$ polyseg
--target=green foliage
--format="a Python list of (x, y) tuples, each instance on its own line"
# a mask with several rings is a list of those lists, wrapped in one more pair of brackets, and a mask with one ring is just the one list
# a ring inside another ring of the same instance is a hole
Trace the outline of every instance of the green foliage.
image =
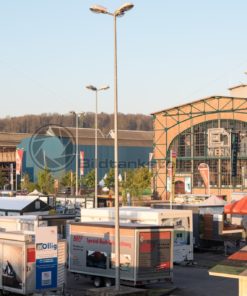
[(149, 168), (144, 167), (140, 167), (133, 170), (130, 170), (124, 173), (126, 174), (122, 183), (122, 193), (124, 200), (128, 191), (131, 195), (131, 196), (135, 196), (138, 197), (142, 195), (145, 189), (146, 190), (150, 187), (151, 179), (151, 174), (148, 169)]
[(28, 174), (27, 173), (22, 176), (21, 187), (22, 190), (28, 190), (26, 191), (31, 192), (35, 190), (35, 189), (40, 190), (39, 186), (37, 186), (39, 185), (32, 182), (30, 182), (30, 178)]
[(68, 187), (75, 186), (76, 184), (76, 177), (75, 173), (71, 172), (73, 171), (69, 171), (65, 173), (62, 177), (60, 181), (60, 185), (64, 187)]
[(95, 184), (95, 171), (94, 169), (92, 170), (86, 175), (81, 179), (81, 184), (87, 187), (88, 188), (94, 188)]
[(39, 191), (40, 189), (37, 183), (30, 182), (28, 185), (28, 187), (26, 189), (29, 191), (27, 192), (31, 192), (35, 190), (35, 189)]
[(110, 189), (114, 188), (114, 183), (115, 185), (114, 178), (115, 175), (114, 168), (111, 168), (107, 174), (107, 176), (104, 180), (106, 188), (107, 186)]
[(43, 169), (45, 170), (39, 171), (38, 176), (38, 185), (43, 194), (48, 194), (53, 193), (54, 189), (54, 179), (51, 173), (48, 168)]
[(30, 178), (28, 174), (27, 173), (22, 176), (21, 187), (22, 190), (28, 190), (28, 189), (30, 182)]

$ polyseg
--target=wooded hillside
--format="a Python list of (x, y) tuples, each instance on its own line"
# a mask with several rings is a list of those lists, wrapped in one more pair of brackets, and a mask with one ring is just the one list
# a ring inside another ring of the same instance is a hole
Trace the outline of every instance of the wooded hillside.
[[(75, 115), (69, 114), (65, 115), (54, 113), (52, 114), (30, 115), (21, 116), (17, 117), (8, 117), (0, 119), (0, 132), (8, 132), (27, 133), (31, 133), (43, 126), (51, 124), (56, 124), (61, 125), (67, 127), (75, 127)], [(119, 129), (124, 130), (152, 130), (152, 117), (147, 115), (139, 114), (125, 114), (119, 113), (118, 120)], [(98, 116), (98, 126), (104, 133), (108, 133), (110, 129), (113, 129), (114, 123), (114, 118), (113, 114), (100, 113)], [(79, 127), (92, 128), (94, 127), (94, 120), (95, 116), (94, 113), (88, 112), (81, 116), (79, 120)]]

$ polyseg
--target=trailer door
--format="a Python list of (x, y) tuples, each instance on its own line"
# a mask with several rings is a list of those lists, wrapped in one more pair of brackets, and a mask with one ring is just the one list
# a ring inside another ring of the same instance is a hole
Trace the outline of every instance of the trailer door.
[(171, 254), (172, 242), (172, 235), (171, 231), (165, 230), (155, 231), (145, 230), (138, 232), (138, 245), (137, 271), (136, 278), (137, 282), (142, 281), (148, 280), (150, 281), (154, 280), (159, 279), (171, 278), (172, 274), (172, 258)]

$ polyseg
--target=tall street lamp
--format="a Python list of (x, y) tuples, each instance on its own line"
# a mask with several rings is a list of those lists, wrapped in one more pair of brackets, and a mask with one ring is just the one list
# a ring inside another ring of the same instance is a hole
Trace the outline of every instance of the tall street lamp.
[(109, 87), (108, 85), (98, 88), (92, 85), (89, 85), (85, 87), (90, 90), (95, 92), (95, 160), (94, 164), (95, 170), (95, 206), (97, 209), (98, 205), (98, 135), (97, 137), (98, 129), (98, 92), (101, 91), (109, 89)]
[(80, 195), (78, 193), (78, 160), (79, 162), (78, 157), (79, 154), (78, 151), (79, 146), (78, 141), (78, 129), (79, 121), (79, 117), (85, 113), (78, 113), (74, 111), (70, 111), (70, 114), (75, 115), (76, 121), (76, 153), (75, 157), (76, 163), (75, 171), (76, 175), (76, 184), (75, 188), (76, 187), (75, 194), (76, 196)]
[(119, 291), (120, 287), (120, 243), (119, 220), (119, 212), (118, 179), (118, 115), (117, 117), (118, 111), (118, 95), (117, 72), (117, 23), (116, 21), (117, 17), (123, 16), (126, 12), (134, 7), (134, 5), (130, 3), (126, 3), (113, 12), (108, 12), (107, 8), (97, 5), (92, 6), (90, 9), (92, 12), (100, 14), (106, 14), (112, 16), (114, 20), (114, 156), (115, 168), (114, 172), (115, 192), (115, 251), (115, 269), (116, 273), (115, 276), (116, 286), (116, 290)]

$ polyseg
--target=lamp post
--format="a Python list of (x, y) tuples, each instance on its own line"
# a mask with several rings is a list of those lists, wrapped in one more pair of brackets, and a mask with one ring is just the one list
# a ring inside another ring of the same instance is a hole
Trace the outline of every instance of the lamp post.
[(89, 85), (85, 87), (90, 90), (95, 92), (95, 159), (94, 163), (95, 171), (95, 206), (97, 209), (98, 205), (98, 138), (97, 134), (98, 130), (98, 92), (101, 91), (109, 89), (109, 87), (108, 85), (98, 88), (92, 85)]
[(71, 114), (75, 115), (76, 121), (76, 151), (75, 155), (76, 163), (75, 170), (76, 178), (75, 195), (78, 196), (78, 153), (79, 155), (78, 150), (79, 147), (78, 142), (78, 133), (79, 117), (84, 113), (78, 113), (74, 111), (70, 111), (70, 115)]
[(114, 171), (115, 193), (115, 251), (115, 272), (116, 270), (115, 278), (115, 282), (116, 290), (119, 291), (120, 287), (120, 243), (119, 220), (119, 212), (118, 179), (118, 115), (118, 97), (117, 62), (117, 17), (123, 16), (126, 12), (134, 7), (134, 5), (130, 3), (126, 3), (120, 7), (112, 13), (110, 12), (104, 7), (97, 5), (92, 6), (90, 9), (92, 12), (100, 14), (106, 14), (112, 16), (114, 21), (114, 159), (115, 167)]

